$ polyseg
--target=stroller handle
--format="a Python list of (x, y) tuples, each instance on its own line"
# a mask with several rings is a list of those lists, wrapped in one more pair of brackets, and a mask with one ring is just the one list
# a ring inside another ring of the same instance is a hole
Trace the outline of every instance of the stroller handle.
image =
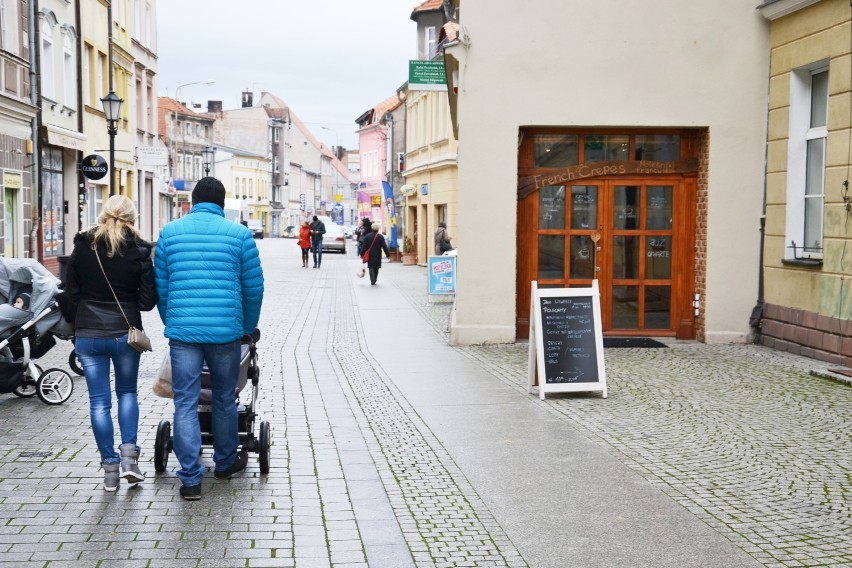
[(247, 344), (253, 346), (260, 340), (261, 334), (259, 329), (255, 328), (251, 334), (244, 334), (240, 340), (242, 344)]

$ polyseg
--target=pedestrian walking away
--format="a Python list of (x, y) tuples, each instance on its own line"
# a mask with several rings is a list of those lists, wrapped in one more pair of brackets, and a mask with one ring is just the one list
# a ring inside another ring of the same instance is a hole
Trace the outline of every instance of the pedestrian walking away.
[(311, 248), (313, 255), (313, 268), (320, 268), (322, 259), (322, 242), (326, 229), (324, 223), (319, 220), (317, 216), (313, 216), (313, 221), (310, 225), (311, 244)]
[[(91, 424), (104, 472), (104, 490), (112, 492), (118, 489), (121, 476), (132, 485), (145, 479), (138, 465), (140, 449), (137, 443), (139, 412), (137, 389), (140, 353), (127, 343), (129, 325), (142, 330), (141, 311), (153, 310), (157, 299), (151, 255), (152, 245), (141, 238), (135, 227), (137, 213), (133, 202), (124, 195), (114, 195), (105, 202), (98, 226), (75, 236), (73, 251), (68, 263), (65, 286), (66, 302), (62, 303), (64, 316), (75, 324), (75, 350), (82, 365), (89, 394)], [(113, 365), (121, 443), (116, 453), (111, 407), (110, 364)]]
[(308, 267), (309, 252), (311, 245), (311, 234), (309, 222), (305, 220), (299, 230), (297, 245), (301, 248), (302, 267)]
[(375, 285), (377, 280), (382, 261), (382, 250), (386, 258), (390, 258), (390, 253), (384, 237), (379, 231), (380, 227), (378, 223), (373, 223), (371, 229), (371, 233), (363, 237), (359, 243), (358, 253), (360, 257), (369, 251), (367, 264), (371, 285)]
[(235, 401), (235, 391), (239, 377), (241, 337), (254, 333), (259, 319), (264, 289), (263, 273), (257, 248), (250, 230), (224, 218), (225, 187), (217, 178), (207, 177), (199, 181), (192, 193), (192, 209), (188, 215), (166, 225), (162, 230), (156, 247), (155, 278), (159, 299), (157, 307), (165, 326), (164, 334), (169, 340), (175, 412), (174, 417), (173, 450), (181, 466), (176, 475), (182, 483), (180, 494), (186, 500), (199, 500), (205, 470), (200, 460), (201, 434), (197, 408), (201, 387), (202, 366), (206, 363), (210, 373), (214, 474), (215, 478), (226, 479), (246, 468), (248, 457), (246, 449), (239, 449), (238, 413)]
[(439, 256), (448, 251), (453, 250), (451, 243), (451, 238), (447, 232), (446, 227), (446, 223), (440, 222), (434, 236), (434, 245), (435, 255)]

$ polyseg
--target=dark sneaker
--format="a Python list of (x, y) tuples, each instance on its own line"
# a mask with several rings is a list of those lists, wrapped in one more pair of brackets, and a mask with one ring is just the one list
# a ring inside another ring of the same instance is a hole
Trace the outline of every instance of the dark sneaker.
[(246, 468), (248, 460), (248, 455), (247, 451), (243, 449), (238, 452), (235, 462), (229, 467), (223, 470), (214, 470), (214, 476), (218, 479), (227, 479)]
[(181, 497), (185, 500), (201, 500), (201, 484), (191, 485), (193, 486), (183, 485), (180, 488), (180, 493)]

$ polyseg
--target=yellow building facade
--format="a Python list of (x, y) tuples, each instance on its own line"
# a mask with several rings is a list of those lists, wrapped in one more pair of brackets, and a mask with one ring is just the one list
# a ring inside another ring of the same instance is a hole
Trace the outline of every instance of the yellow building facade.
[(426, 263), (428, 256), (434, 255), (434, 235), (440, 221), (446, 223), (454, 248), (460, 244), (457, 238), (457, 209), (458, 177), (457, 157), (458, 143), (453, 134), (446, 91), (410, 91), (406, 100), (406, 130), (405, 193), (405, 236), (414, 243), (418, 263)]
[(852, 364), (852, 327), (848, 326), (852, 313), (852, 201), (849, 185), (852, 82), (852, 10), (847, 0), (778, 0), (764, 3), (759, 10), (771, 23), (771, 56), (768, 125), (763, 297), (761, 327), (764, 344), (836, 363)]

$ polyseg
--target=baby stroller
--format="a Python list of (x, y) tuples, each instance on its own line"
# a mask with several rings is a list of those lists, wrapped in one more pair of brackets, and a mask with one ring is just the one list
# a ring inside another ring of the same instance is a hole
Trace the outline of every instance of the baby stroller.
[[(260, 473), (267, 474), (270, 468), (270, 457), (271, 435), (270, 424), (266, 421), (260, 421), (259, 436), (255, 436), (256, 405), (258, 400), (260, 371), (257, 362), (257, 350), (256, 345), (260, 338), (260, 330), (255, 330), (253, 334), (243, 336), (241, 343), (241, 355), (240, 372), (235, 394), (235, 400), (238, 412), (238, 426), (240, 443), (243, 449), (258, 454)], [(210, 377), (206, 364), (202, 371), (198, 413), (202, 439), (202, 449), (213, 447)], [(155, 471), (162, 473), (167, 469), (169, 455), (172, 450), (171, 422), (164, 420), (159, 423), (156, 435), (154, 457)], [(250, 379), (252, 386), (250, 399), (246, 404), (240, 400), (240, 394)]]
[[(59, 280), (34, 259), (14, 259), (0, 258), (0, 315), (0, 393), (11, 392), (20, 397), (30, 397), (35, 395), (46, 404), (55, 405), (64, 403), (73, 393), (73, 381), (71, 375), (63, 369), (54, 368), (43, 370), (34, 362), (45, 354), (56, 344), (55, 337), (69, 341), (73, 336), (73, 326), (67, 323), (62, 316), (55, 298), (59, 290)], [(21, 298), (21, 307), (14, 307), (15, 298)]]

